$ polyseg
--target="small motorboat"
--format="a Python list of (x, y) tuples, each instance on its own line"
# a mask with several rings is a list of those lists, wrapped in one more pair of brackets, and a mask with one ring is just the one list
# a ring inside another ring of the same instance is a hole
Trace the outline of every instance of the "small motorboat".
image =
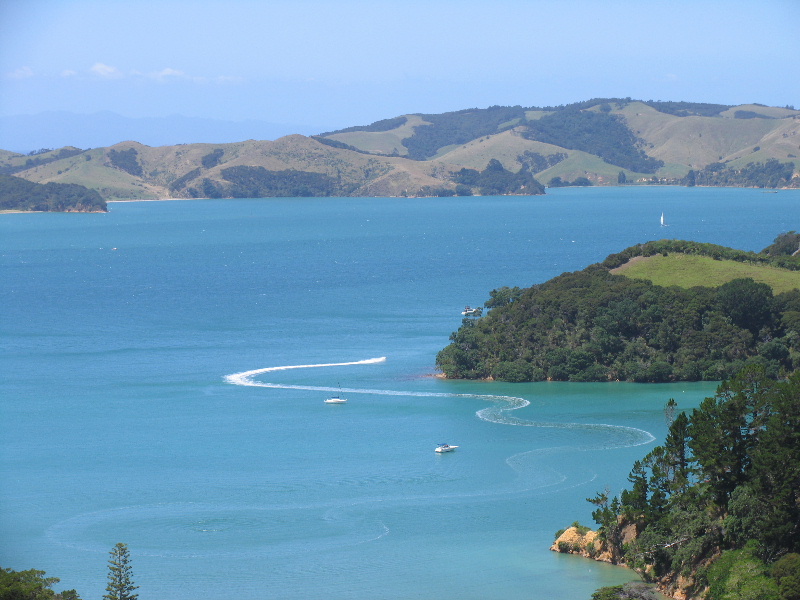
[(451, 445), (447, 444), (440, 444), (436, 447), (435, 452), (440, 453), (450, 452), (455, 450), (458, 446)]
[(482, 308), (479, 307), (473, 308), (471, 306), (467, 305), (464, 310), (461, 314), (464, 316), (482, 316)]
[(338, 396), (333, 396), (324, 400), (325, 403), (336, 404), (342, 404), (347, 402), (347, 399), (341, 397), (337, 395)]

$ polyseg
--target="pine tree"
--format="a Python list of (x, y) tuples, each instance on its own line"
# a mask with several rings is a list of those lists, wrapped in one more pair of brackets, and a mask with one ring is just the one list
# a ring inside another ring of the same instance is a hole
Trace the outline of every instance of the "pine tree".
[(108, 582), (106, 589), (108, 593), (103, 596), (104, 600), (137, 600), (138, 595), (132, 592), (139, 587), (134, 585), (131, 578), (132, 572), (132, 568), (130, 564), (130, 555), (127, 545), (122, 543), (117, 543), (110, 552)]

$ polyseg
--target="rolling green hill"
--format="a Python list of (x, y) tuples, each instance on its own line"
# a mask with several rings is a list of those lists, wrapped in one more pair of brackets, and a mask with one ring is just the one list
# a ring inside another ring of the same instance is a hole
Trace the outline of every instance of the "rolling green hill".
[[(36, 183), (74, 183), (97, 191), (105, 200), (210, 197), (233, 197), (251, 192), (263, 195), (398, 196), (480, 194), (482, 187), (459, 184), (457, 173), (464, 169), (482, 171), (496, 160), (511, 174), (534, 176), (539, 183), (556, 185), (558, 181), (598, 185), (653, 183), (771, 187), (800, 187), (800, 110), (756, 105), (733, 106), (683, 102), (636, 101), (629, 99), (597, 99), (560, 107), (493, 107), (438, 114), (410, 114), (310, 137), (291, 135), (272, 141), (250, 140), (227, 144), (187, 144), (151, 148), (130, 140), (110, 147), (85, 150), (73, 147), (46, 149), (26, 155), (0, 151), (0, 174), (14, 175)], [(507, 188), (501, 193), (523, 193), (522, 188)]]
[(766, 265), (758, 265), (727, 260), (720, 260), (705, 256), (672, 253), (667, 255), (639, 256), (610, 272), (634, 279), (645, 279), (661, 287), (676, 286), (687, 288), (698, 286), (717, 287), (739, 278), (750, 278), (759, 283), (767, 284), (777, 294), (800, 288), (800, 271), (792, 271)]
[[(770, 159), (794, 163), (795, 174), (800, 161), (800, 110), (754, 105), (730, 106), (680, 102), (645, 102), (626, 99), (599, 99), (566, 106), (541, 108), (495, 107), (435, 115), (405, 115), (401, 126), (378, 132), (370, 131), (369, 126), (324, 134), (368, 153), (378, 146), (384, 154), (395, 150), (401, 155), (475, 167), (480, 163), (496, 157), (510, 170), (519, 169), (523, 163), (519, 158), (526, 150), (535, 151), (544, 143), (551, 152), (566, 152), (573, 161), (550, 169), (540, 177), (545, 182), (556, 176), (569, 181), (583, 175), (595, 184), (616, 184), (619, 172), (624, 171), (628, 182), (683, 178), (691, 169), (701, 169), (718, 161), (735, 168)], [(618, 137), (624, 129), (630, 133), (630, 141)], [(649, 160), (632, 160), (639, 151)], [(391, 144), (380, 146), (378, 140), (389, 140)], [(615, 132), (611, 128), (614, 122), (619, 126)]]

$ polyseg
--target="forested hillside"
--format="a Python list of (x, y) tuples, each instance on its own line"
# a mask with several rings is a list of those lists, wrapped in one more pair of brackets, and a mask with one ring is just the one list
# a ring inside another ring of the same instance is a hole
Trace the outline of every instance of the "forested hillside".
[(83, 212), (105, 212), (107, 208), (106, 203), (97, 192), (75, 184), (60, 184), (56, 183), (38, 184), (13, 176), (0, 174), (0, 210)]
[[(465, 319), (448, 346), (437, 355), (437, 366), (450, 378), (491, 378), (509, 381), (622, 381), (651, 382), (721, 380), (731, 376), (748, 364), (760, 364), (773, 378), (800, 366), (800, 270), (800, 257), (750, 253), (714, 245), (665, 239), (633, 247), (581, 271), (567, 273), (531, 288), (494, 290), (485, 305), (489, 314), (479, 319)], [(710, 256), (721, 270), (728, 261), (770, 266), (786, 273), (789, 291), (775, 294), (770, 285), (747, 278), (731, 278), (717, 287), (662, 287), (647, 281), (613, 274), (609, 271), (635, 257), (674, 253)]]
[[(668, 401), (665, 412), (670, 424), (666, 441), (635, 463), (628, 477), (631, 486), (612, 498), (608, 489), (589, 499), (597, 507), (592, 516), (600, 526), (598, 543), (589, 548), (589, 553), (608, 553), (614, 562), (625, 564), (637, 570), (647, 581), (656, 582), (667, 593), (708, 600), (794, 600), (800, 596), (800, 408), (800, 371), (778, 382), (758, 366), (750, 366), (719, 386), (714, 397), (707, 398), (688, 415), (672, 400)], [(594, 598), (607, 600), (642, 597), (619, 594), (613, 587), (597, 593)]]

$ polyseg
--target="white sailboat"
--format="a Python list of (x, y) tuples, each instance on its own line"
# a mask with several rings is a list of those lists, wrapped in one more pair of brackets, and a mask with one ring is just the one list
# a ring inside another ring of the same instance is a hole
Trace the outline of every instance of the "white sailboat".
[(663, 211), (661, 214), (660, 221), (660, 225), (663, 227), (667, 226), (666, 222), (665, 224), (665, 219)]

